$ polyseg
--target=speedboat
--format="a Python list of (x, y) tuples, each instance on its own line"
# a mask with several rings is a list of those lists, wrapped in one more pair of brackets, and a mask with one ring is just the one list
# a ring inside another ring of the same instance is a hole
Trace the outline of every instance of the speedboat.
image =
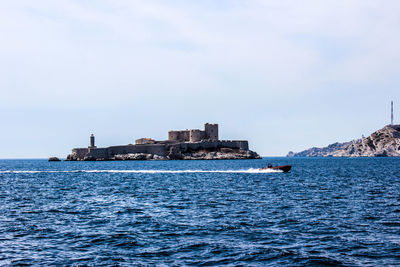
[(259, 169), (262, 170), (280, 170), (284, 172), (288, 172), (290, 171), (292, 166), (291, 165), (287, 165), (277, 166), (273, 167), (273, 166), (269, 164), (267, 167)]

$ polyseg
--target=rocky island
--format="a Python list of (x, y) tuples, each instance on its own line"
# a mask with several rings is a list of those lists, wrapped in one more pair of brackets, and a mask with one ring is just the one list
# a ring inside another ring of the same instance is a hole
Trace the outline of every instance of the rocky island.
[(72, 149), (72, 153), (67, 156), (66, 161), (94, 161), (117, 160), (206, 160), (229, 159), (259, 159), (261, 158), (256, 152), (249, 150), (248, 141), (242, 140), (219, 140), (218, 133), (218, 124), (213, 124), (205, 123), (204, 130), (194, 129), (168, 132), (168, 140), (162, 141), (157, 141), (150, 138), (141, 138), (136, 140), (134, 144), (97, 148), (95, 145), (95, 138), (93, 134), (90, 137), (90, 146), (86, 148), (76, 148)]
[(362, 157), (400, 157), (400, 125), (388, 125), (383, 128), (373, 133), (368, 137), (343, 143), (335, 143), (323, 148), (318, 148), (314, 147), (297, 153), (289, 152), (287, 156), (290, 157)]

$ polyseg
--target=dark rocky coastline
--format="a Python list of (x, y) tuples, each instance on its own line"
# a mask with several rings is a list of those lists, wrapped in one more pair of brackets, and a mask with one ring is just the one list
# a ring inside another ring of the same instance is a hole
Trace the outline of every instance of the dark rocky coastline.
[(323, 148), (318, 148), (314, 147), (297, 153), (289, 152), (287, 156), (290, 157), (400, 157), (400, 125), (388, 125), (383, 128), (373, 133), (369, 136), (364, 138), (343, 143), (335, 143)]
[(242, 159), (261, 159), (261, 156), (255, 152), (250, 150), (234, 149), (228, 148), (224, 148), (209, 150), (204, 149), (196, 151), (185, 152), (173, 147), (166, 156), (161, 156), (156, 154), (146, 153), (137, 153), (117, 154), (111, 157), (107, 158), (99, 158), (88, 156), (81, 158), (77, 155), (73, 153), (68, 155), (65, 161), (102, 161), (125, 160), (219, 160)]

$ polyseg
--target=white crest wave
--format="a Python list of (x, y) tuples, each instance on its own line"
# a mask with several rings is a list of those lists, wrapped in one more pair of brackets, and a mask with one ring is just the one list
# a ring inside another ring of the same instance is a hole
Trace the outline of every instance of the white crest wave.
[(146, 173), (150, 174), (165, 173), (172, 173), (170, 174), (179, 173), (255, 173), (253, 174), (262, 173), (278, 173), (282, 172), (281, 170), (265, 169), (264, 170), (253, 168), (248, 169), (240, 170), (70, 170), (66, 171), (48, 170), (10, 170), (0, 171), (0, 173)]

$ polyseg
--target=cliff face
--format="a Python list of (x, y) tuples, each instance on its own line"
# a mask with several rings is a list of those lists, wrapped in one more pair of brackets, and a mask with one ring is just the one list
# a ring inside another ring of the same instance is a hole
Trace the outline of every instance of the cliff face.
[(400, 156), (400, 125), (388, 125), (383, 128), (373, 133), (369, 136), (365, 138), (344, 143), (335, 143), (323, 148), (313, 148), (297, 153), (290, 152), (287, 156), (302, 157), (314, 157), (318, 156), (323, 157), (331, 156), (336, 157), (380, 157), (378, 156), (396, 157)]

